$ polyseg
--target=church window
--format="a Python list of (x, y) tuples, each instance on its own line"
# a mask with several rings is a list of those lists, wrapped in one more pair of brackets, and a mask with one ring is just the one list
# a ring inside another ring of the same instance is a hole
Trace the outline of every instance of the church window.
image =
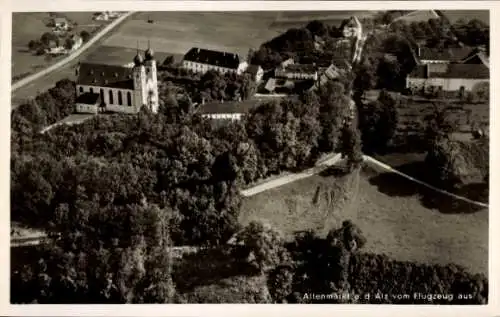
[(90, 93), (93, 93), (93, 88), (91, 86), (90, 91)]
[(127, 92), (127, 100), (128, 106), (132, 106), (132, 102), (131, 93), (129, 92)]
[(79, 88), (80, 93), (83, 93), (83, 88), (81, 85)]
[(119, 105), (123, 105), (122, 95), (121, 91), (118, 91), (118, 101)]
[(110, 104), (114, 104), (113, 95), (113, 91), (111, 90), (109, 90), (109, 102)]

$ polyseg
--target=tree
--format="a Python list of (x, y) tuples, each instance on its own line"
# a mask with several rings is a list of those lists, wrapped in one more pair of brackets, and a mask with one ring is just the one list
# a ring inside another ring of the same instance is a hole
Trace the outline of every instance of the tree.
[(293, 288), (294, 272), (292, 267), (288, 265), (281, 265), (269, 272), (268, 281), (268, 286), (271, 296), (276, 303), (286, 302), (286, 298), (293, 292)]
[(80, 32), (80, 37), (81, 37), (83, 42), (87, 42), (89, 40), (90, 36), (90, 34), (86, 31), (84, 30)]
[(65, 40), (64, 47), (65, 49), (70, 50), (72, 49), (75, 43), (75, 42), (72, 38), (68, 38)]
[(351, 171), (359, 167), (363, 160), (363, 155), (361, 147), (361, 138), (359, 130), (354, 126), (356, 125), (346, 125), (342, 130), (340, 145), (340, 152), (343, 157), (347, 158), (347, 165)]
[(256, 221), (252, 221), (240, 232), (236, 235), (236, 244), (243, 244), (248, 256), (248, 261), (257, 269), (261, 272), (267, 272), (271, 270), (281, 263), (286, 262), (288, 255), (284, 248), (284, 242), (281, 233), (274, 229), (269, 224)]
[(56, 46), (60, 45), (59, 44), (59, 38), (55, 34), (48, 32), (44, 32), (46, 33), (43, 33), (40, 39), (41, 43), (45, 46), (48, 47), (49, 45), (52, 41), (56, 43)]

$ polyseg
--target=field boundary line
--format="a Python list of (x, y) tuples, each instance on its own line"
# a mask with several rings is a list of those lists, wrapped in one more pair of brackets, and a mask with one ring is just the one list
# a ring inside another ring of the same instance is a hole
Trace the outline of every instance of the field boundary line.
[(20, 80), (16, 82), (11, 84), (11, 93), (35, 80), (61, 67), (70, 62), (74, 59), (80, 55), (89, 48), (110, 31), (134, 13), (133, 11), (130, 11), (121, 16), (106, 26), (86, 43), (73, 53), (68, 56), (55, 64), (48, 67), (38, 72)]
[(389, 171), (397, 174), (414, 182), (445, 195), (473, 204), (482, 207), (489, 208), (489, 204), (477, 201), (472, 200), (468, 198), (451, 193), (431, 185), (425, 182), (419, 180), (399, 171), (384, 163), (377, 160), (370, 156), (364, 155), (364, 160), (372, 163)]

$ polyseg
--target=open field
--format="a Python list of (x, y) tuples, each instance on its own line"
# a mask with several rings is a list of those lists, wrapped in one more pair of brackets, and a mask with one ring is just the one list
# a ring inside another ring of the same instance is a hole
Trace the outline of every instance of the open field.
[[(105, 46), (100, 46), (99, 49), (94, 51), (85, 58), (86, 61), (90, 61), (93, 63), (99, 63), (113, 65), (124, 65), (133, 62), (133, 59), (137, 52), (136, 48), (119, 47)], [(155, 49), (154, 52), (155, 58), (157, 61), (157, 65), (162, 64), (166, 57), (173, 54), (166, 52), (162, 52)], [(173, 56), (176, 61), (181, 59), (183, 56), (178, 54)], [(144, 54), (144, 50), (148, 47), (147, 46), (142, 48), (142, 54)]]
[[(262, 11), (260, 12), (142, 12), (137, 14), (131, 19), (122, 25), (117, 33), (106, 41), (104, 45), (117, 47), (136, 48), (138, 39), (140, 47), (146, 47), (148, 38), (153, 48), (157, 50), (174, 54), (184, 54), (194, 46), (217, 50), (221, 50), (236, 53), (245, 58), (250, 48), (257, 48), (263, 43), (292, 27), (303, 26), (313, 19), (326, 20), (323, 22), (339, 24), (341, 20), (357, 13), (353, 11), (324, 12), (274, 11)], [(147, 19), (152, 19), (155, 23), (147, 23)]]
[[(51, 19), (49, 12), (21, 12), (17, 13), (13, 13), (12, 26), (12, 63), (11, 68), (12, 72), (11, 76), (15, 80), (19, 79), (46, 67), (65, 57), (61, 56), (54, 58), (46, 58), (46, 56), (36, 56), (29, 51), (27, 46), (30, 40), (36, 40), (40, 39), (41, 35), (46, 32), (51, 32), (51, 28), (46, 25)], [(65, 17), (70, 21), (77, 23), (77, 25), (69, 34), (78, 34), (82, 31), (85, 30), (91, 34), (103, 25), (109, 23), (109, 21), (96, 21), (92, 20), (92, 12), (60, 12), (57, 16)]]
[(386, 254), (395, 259), (440, 264), (454, 263), (464, 266), (472, 272), (487, 273), (488, 267), (488, 210), (478, 210), (469, 205), (427, 190), (393, 173), (387, 173), (375, 167), (365, 167), (360, 173), (341, 176), (314, 176), (277, 188), (244, 199), (240, 219), (243, 225), (254, 219), (266, 220), (290, 237), (294, 232), (313, 228), (324, 235), (328, 230), (339, 226), (343, 220), (350, 219), (361, 228), (367, 239), (366, 251)]
[(488, 10), (441, 10), (450, 21), (452, 24), (460, 19), (464, 19), (467, 20), (476, 19), (480, 20), (488, 24), (490, 23), (489, 12)]

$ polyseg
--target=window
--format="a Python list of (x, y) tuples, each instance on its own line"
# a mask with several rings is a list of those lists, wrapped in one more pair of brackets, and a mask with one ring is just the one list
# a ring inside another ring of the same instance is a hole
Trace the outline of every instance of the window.
[(128, 106), (132, 106), (132, 102), (131, 93), (129, 92), (127, 92), (127, 100)]
[(118, 103), (119, 105), (123, 105), (122, 95), (121, 91), (118, 91)]
[(113, 91), (111, 90), (109, 90), (109, 102), (110, 104), (114, 104), (113, 95)]
[(93, 88), (91, 86), (90, 91), (90, 93), (93, 93)]
[(81, 85), (79, 88), (80, 93), (83, 93), (83, 88)]
[(103, 89), (100, 89), (100, 93), (101, 103), (104, 103), (104, 94)]

